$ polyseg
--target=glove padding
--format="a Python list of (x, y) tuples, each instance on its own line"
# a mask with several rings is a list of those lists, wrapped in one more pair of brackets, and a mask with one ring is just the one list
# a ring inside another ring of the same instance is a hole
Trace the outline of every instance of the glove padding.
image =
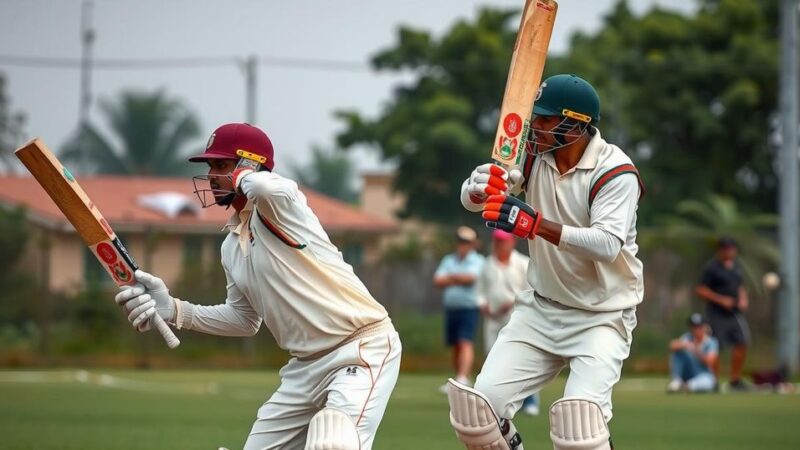
[(513, 169), (509, 171), (498, 165), (491, 163), (486, 163), (475, 168), (468, 179), (467, 187), (467, 191), (472, 202), (478, 204), (483, 203), (487, 200), (488, 196), (506, 194), (522, 179), (522, 173), (517, 169)]
[(128, 315), (128, 320), (138, 331), (143, 332), (150, 329), (150, 318), (157, 313), (167, 322), (173, 322), (176, 314), (175, 300), (169, 294), (169, 290), (161, 279), (139, 269), (133, 274), (138, 283), (132, 286), (122, 286), (114, 300), (122, 307)]
[(540, 214), (529, 205), (515, 197), (506, 195), (492, 195), (486, 201), (482, 215), (487, 227), (498, 229), (511, 233), (521, 238), (528, 239), (535, 239), (542, 217)]

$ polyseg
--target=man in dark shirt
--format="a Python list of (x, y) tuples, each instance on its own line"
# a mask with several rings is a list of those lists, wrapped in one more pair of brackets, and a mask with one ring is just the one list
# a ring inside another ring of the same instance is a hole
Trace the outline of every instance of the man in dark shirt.
[[(738, 255), (738, 248), (736, 243), (732, 238), (722, 237), (718, 243), (716, 257), (705, 265), (699, 286), (696, 289), (696, 294), (706, 302), (706, 313), (714, 335), (719, 341), (720, 347), (732, 346), (730, 385), (731, 389), (738, 390), (748, 389), (746, 385), (741, 378), (749, 341), (749, 329), (743, 314), (749, 305), (748, 295), (743, 285), (743, 278), (741, 270), (736, 260)], [(714, 370), (719, 375), (718, 363)]]

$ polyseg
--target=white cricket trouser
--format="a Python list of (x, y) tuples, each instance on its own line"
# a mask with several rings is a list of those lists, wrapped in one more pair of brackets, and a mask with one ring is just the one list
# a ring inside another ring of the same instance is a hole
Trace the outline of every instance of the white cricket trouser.
[(400, 367), (401, 345), (398, 334), (394, 331), (356, 340), (316, 360), (304, 361), (293, 358), (280, 370), (281, 384), (273, 395), (259, 409), (244, 450), (302, 450), (305, 444), (308, 424), (313, 415), (326, 406), (336, 408), (350, 415), (358, 431), (362, 450), (370, 450), (378, 427), (397, 379)]
[(488, 318), (484, 319), (484, 348), (487, 353), (493, 346), (496, 341), (500, 331), (508, 322), (510, 319), (510, 312), (507, 316), (499, 319)]
[(498, 415), (502, 418), (512, 419), (526, 397), (539, 391), (568, 364), (570, 371), (564, 393), (565, 397), (578, 397), (592, 400), (601, 405), (606, 422), (612, 418), (611, 392), (613, 387), (619, 380), (623, 361), (628, 357), (632, 338), (632, 332), (636, 325), (635, 307), (623, 311), (597, 312), (574, 309), (533, 295), (531, 290), (518, 296), (509, 324), (501, 330), (497, 341), (490, 351), (475, 384), (475, 389), (486, 395)]

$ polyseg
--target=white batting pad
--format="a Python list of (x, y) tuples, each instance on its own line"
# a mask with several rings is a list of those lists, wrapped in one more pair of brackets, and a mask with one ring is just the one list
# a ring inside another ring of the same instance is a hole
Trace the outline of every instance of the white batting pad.
[(522, 450), (523, 448), (521, 444), (512, 449), (504, 437), (500, 427), (500, 420), (483, 394), (452, 379), (448, 379), (448, 396), (450, 408), (450, 421), (459, 440), (465, 445), (468, 450)]
[(350, 416), (340, 410), (333, 408), (324, 408), (313, 416), (309, 424), (305, 448), (305, 450), (358, 450), (361, 448), (360, 441), (357, 430)]
[(554, 446), (554, 450), (611, 450), (609, 442), (610, 435), (600, 405), (593, 401), (579, 398), (562, 398), (553, 403), (550, 409), (550, 421), (551, 429), (550, 436)]

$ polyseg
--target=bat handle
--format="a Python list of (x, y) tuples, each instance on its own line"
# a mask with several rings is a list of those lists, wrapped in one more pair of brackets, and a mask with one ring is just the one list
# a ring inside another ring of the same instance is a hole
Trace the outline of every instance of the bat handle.
[(152, 317), (152, 323), (159, 332), (164, 339), (170, 349), (174, 349), (180, 345), (180, 341), (175, 335), (171, 329), (161, 316), (156, 312)]

